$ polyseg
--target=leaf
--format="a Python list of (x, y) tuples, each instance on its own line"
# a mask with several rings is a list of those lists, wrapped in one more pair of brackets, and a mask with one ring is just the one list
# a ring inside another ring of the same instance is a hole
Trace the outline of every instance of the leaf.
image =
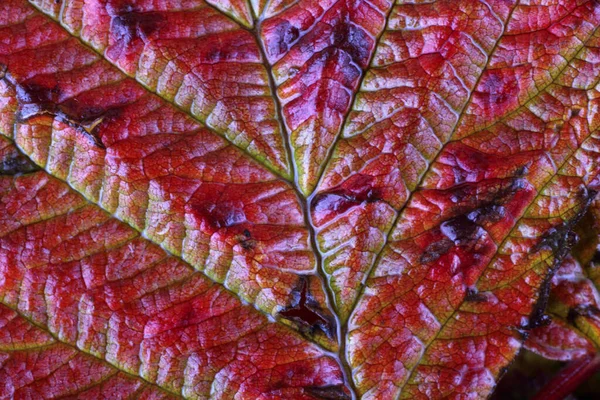
[[(19, 398), (27, 393), (46, 393), (51, 396), (72, 395), (94, 398), (88, 391), (113, 390), (119, 396), (147, 391), (150, 398), (172, 397), (170, 394), (193, 398), (206, 397), (229, 397), (235, 394), (255, 398), (261, 395), (313, 398), (309, 392), (314, 388), (342, 385), (342, 374), (336, 361), (316, 346), (309, 344), (288, 328), (270, 322), (262, 315), (210, 280), (141, 237), (139, 233), (92, 205), (63, 183), (40, 171), (26, 176), (0, 178), (0, 209), (3, 215), (0, 236), (0, 263), (3, 279), (0, 286), (0, 320), (4, 324), (0, 351), (5, 385), (1, 393)], [(18, 370), (30, 371), (28, 378), (19, 378)]]
[[(415, 2), (380, 0), (161, 0), (5, 0), (0, 3), (0, 183), (0, 253), (2, 313), (17, 338), (32, 335), (32, 357), (42, 359), (49, 350), (95, 371), (84, 378), (55, 379), (43, 363), (24, 364), (33, 380), (5, 390), (44, 390), (47, 397), (84, 395), (85, 390), (109, 391), (114, 378), (120, 395), (169, 396), (192, 398), (487, 398), (529, 334), (544, 320), (546, 293), (575, 241), (573, 231), (600, 187), (598, 97), (600, 4), (594, 0), (562, 2), (499, 0)], [(555, 346), (563, 357), (570, 343), (560, 341)], [(578, 286), (572, 298), (585, 294)]]

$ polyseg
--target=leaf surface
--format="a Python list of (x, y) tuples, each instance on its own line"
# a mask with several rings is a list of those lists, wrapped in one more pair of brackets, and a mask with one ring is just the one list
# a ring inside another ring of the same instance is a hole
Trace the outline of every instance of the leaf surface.
[[(594, 347), (566, 318), (541, 328), (550, 283), (573, 281), (564, 274), (576, 226), (600, 187), (599, 147), (600, 5), (594, 0), (553, 1), (475, 0), (416, 2), (381, 0), (137, 0), (4, 0), (0, 5), (0, 251), (2, 318), (14, 340), (3, 355), (11, 382), (17, 382), (16, 369), (26, 368), (37, 378), (7, 387), (6, 392), (91, 397), (121, 389), (124, 397), (249, 398), (486, 398), (531, 331), (529, 346), (566, 360)], [(585, 297), (585, 288), (574, 285), (565, 301)], [(75, 378), (74, 364), (95, 371), (83, 379)], [(62, 360), (52, 369), (41, 361), (50, 353)]]
[[(0, 320), (4, 322), (2, 356), (5, 387), (2, 394), (46, 393), (53, 397), (65, 394), (94, 398), (98, 391), (115, 390), (119, 396), (141, 396), (138, 391), (149, 391), (148, 398), (179, 396), (196, 398), (241, 396), (245, 398), (278, 397), (311, 398), (312, 389), (342, 385), (342, 375), (336, 360), (286, 327), (269, 321), (255, 309), (243, 303), (232, 294), (145, 239), (137, 232), (91, 204), (63, 183), (43, 172), (35, 172), (24, 176), (0, 178), (0, 211), (3, 216), (0, 234), (0, 265), (3, 278), (0, 288)], [(19, 367), (31, 371), (31, 376), (23, 379), (18, 376)]]

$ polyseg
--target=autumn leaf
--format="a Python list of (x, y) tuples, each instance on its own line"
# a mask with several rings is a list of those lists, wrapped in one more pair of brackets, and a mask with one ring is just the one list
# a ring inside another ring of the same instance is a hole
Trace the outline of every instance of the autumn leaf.
[[(577, 236), (573, 233), (600, 187), (600, 94), (600, 4), (596, 1), (439, 0), (434, 2), (340, 0), (2, 0), (0, 6), (0, 338), (0, 392), (4, 397), (318, 399), (487, 398), (525, 342), (555, 309), (547, 306), (551, 283), (561, 279)], [(553, 345), (563, 356), (571, 344), (566, 339)], [(565, 301), (580, 299), (584, 289), (574, 288)], [(582, 346), (593, 352), (590, 339), (579, 336)]]

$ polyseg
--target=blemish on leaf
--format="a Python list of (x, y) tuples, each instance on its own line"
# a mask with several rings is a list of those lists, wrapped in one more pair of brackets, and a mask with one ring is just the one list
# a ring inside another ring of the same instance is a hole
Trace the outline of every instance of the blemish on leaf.
[(347, 181), (340, 187), (332, 190), (328, 192), (320, 193), (314, 197), (312, 204), (313, 212), (321, 213), (326, 212), (333, 212), (341, 214), (352, 207), (364, 203), (370, 203), (378, 201), (382, 199), (382, 194), (380, 189), (372, 186), (373, 182), (373, 177), (362, 175), (358, 175)]
[(120, 107), (103, 108), (99, 107), (87, 107), (78, 103), (75, 99), (60, 104), (61, 90), (58, 86), (48, 87), (33, 82), (18, 83), (6, 71), (0, 77), (14, 87), (17, 95), (18, 107), (16, 115), (17, 121), (24, 122), (37, 116), (48, 115), (61, 122), (72, 127), (83, 134), (99, 148), (106, 148), (98, 132), (98, 128), (105, 119), (117, 116), (120, 112)]
[(477, 289), (473, 287), (469, 287), (471, 288), (468, 288), (465, 297), (465, 301), (470, 302), (483, 303), (488, 301), (488, 299), (484, 294), (480, 293), (479, 293)]
[(291, 44), (297, 40), (299, 36), (299, 29), (286, 20), (281, 20), (272, 30), (269, 34), (274, 36), (268, 43), (267, 50), (272, 57), (278, 57), (288, 51), (291, 46)]
[(517, 102), (516, 97), (519, 90), (517, 81), (514, 77), (506, 76), (500, 71), (491, 71), (482, 79), (481, 84), (482, 92), (486, 97), (486, 103), (490, 104), (490, 106), (501, 107), (507, 106), (511, 102)]
[[(422, 263), (430, 263), (435, 261), (440, 257), (448, 252), (454, 245), (459, 246), (470, 246), (476, 242), (485, 232), (483, 226), (488, 223), (495, 223), (502, 220), (506, 214), (506, 209), (504, 205), (518, 192), (526, 187), (525, 180), (521, 176), (527, 173), (527, 167), (523, 166), (518, 169), (509, 185), (493, 194), (478, 207), (442, 222), (440, 226), (440, 232), (445, 238), (436, 242), (429, 244), (423, 253), (420, 259)], [(454, 203), (459, 203), (459, 201), (467, 195), (464, 189), (459, 187), (451, 198)]]
[(14, 151), (9, 155), (3, 158), (0, 163), (0, 175), (14, 175), (27, 173), (39, 170), (39, 167), (32, 162), (26, 157), (16, 151)]
[(112, 16), (110, 29), (115, 41), (126, 45), (138, 38), (147, 40), (152, 33), (159, 29), (164, 20), (164, 16), (155, 12), (138, 12), (133, 5), (123, 5), (118, 11), (111, 8), (108, 9), (109, 13)]
[(322, 331), (327, 337), (332, 338), (335, 336), (335, 328), (336, 324), (334, 319), (330, 316), (326, 315), (316, 300), (312, 297), (309, 287), (309, 278), (302, 276), (297, 286), (292, 293), (292, 302), (290, 306), (279, 312), (279, 316), (293, 321), (299, 324), (302, 331), (312, 335), (317, 330)]
[(480, 227), (467, 216), (462, 215), (457, 217), (456, 217), (442, 223), (440, 227), (441, 232), (451, 241), (458, 245), (465, 244), (469, 241), (477, 239), (480, 235)]
[(589, 206), (597, 194), (597, 191), (584, 189), (585, 190), (579, 195), (583, 197), (584, 205), (580, 211), (571, 219), (563, 223), (548, 230), (541, 238), (537, 245), (533, 247), (532, 251), (536, 252), (544, 248), (552, 250), (554, 257), (553, 264), (546, 275), (541, 285), (539, 295), (529, 319), (529, 324), (523, 329), (530, 329), (538, 326), (543, 321), (550, 295), (552, 277), (560, 267), (562, 261), (569, 253), (578, 240), (577, 234), (573, 230), (576, 225), (586, 213)]
[(238, 237), (239, 242), (242, 248), (247, 251), (253, 250), (256, 246), (256, 240), (252, 238), (251, 232), (247, 229), (244, 229), (244, 230)]
[(334, 26), (333, 33), (333, 46), (348, 53), (354, 61), (362, 67), (366, 67), (369, 57), (370, 39), (364, 31), (351, 22), (347, 14)]
[(591, 262), (595, 264), (600, 264), (600, 250), (596, 250), (594, 253), (593, 258), (592, 256)]
[(311, 395), (319, 399), (330, 400), (347, 400), (351, 399), (351, 397), (343, 385), (331, 385), (333, 386), (315, 387), (308, 387), (304, 390)]
[[(223, 202), (192, 204), (186, 206), (186, 211), (191, 213), (197, 218), (207, 225), (211, 230), (215, 231), (219, 229), (232, 227), (246, 222), (246, 217), (242, 204), (238, 204), (228, 201), (221, 201)], [(246, 230), (245, 232), (251, 233)]]
[(442, 240), (434, 242), (428, 245), (424, 253), (421, 255), (420, 262), (424, 264), (429, 263), (436, 261), (440, 257), (448, 252), (454, 245), (453, 241), (446, 238)]

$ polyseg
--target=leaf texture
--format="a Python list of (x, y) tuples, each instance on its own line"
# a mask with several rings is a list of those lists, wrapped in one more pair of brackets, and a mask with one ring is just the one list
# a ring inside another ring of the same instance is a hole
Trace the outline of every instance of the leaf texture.
[[(272, 322), (219, 286), (141, 237), (139, 233), (92, 205), (65, 184), (40, 171), (29, 175), (0, 178), (0, 209), (3, 215), (0, 236), (0, 262), (3, 277), (0, 292), (3, 319), (15, 332), (13, 340), (6, 343), (8, 349), (32, 351), (7, 356), (16, 363), (30, 362), (41, 378), (28, 383), (57, 396), (60, 390), (77, 391), (110, 384), (106, 379), (125, 379), (134, 390), (148, 389), (167, 397), (159, 387), (169, 392), (189, 398), (225, 397), (262, 398), (276, 397), (313, 398), (310, 394), (311, 387), (342, 385), (343, 380), (337, 361), (287, 328)], [(53, 374), (67, 374), (69, 369), (77, 371), (77, 365), (94, 370), (99, 376), (89, 376), (89, 382), (69, 376), (53, 375), (44, 359), (46, 351), (57, 352), (56, 362), (63, 358), (70, 368)], [(16, 383), (17, 376), (12, 376), (14, 390), (28, 390), (27, 382)], [(81, 384), (81, 387), (61, 388), (68, 384)], [(118, 383), (119, 390), (126, 390), (125, 383)], [(5, 373), (10, 374), (11, 368), (3, 367)], [(11, 332), (5, 326), (4, 337)], [(43, 376), (55, 377), (44, 382)]]
[[(51, 21), (20, 1), (13, 1), (14, 10), (4, 15), (17, 17), (17, 21), (8, 21), (4, 31), (9, 45), (0, 58), (9, 71), (2, 80), (5, 103), (2, 118), (7, 133), (13, 133), (15, 142), (38, 164), (55, 176), (66, 181), (89, 199), (139, 231), (146, 237), (178, 256), (273, 316), (293, 305), (295, 293), (304, 278), (309, 280), (309, 290), (315, 311), (322, 319), (320, 335), (334, 347), (335, 323), (325, 304), (325, 295), (319, 280), (314, 276), (315, 258), (311, 249), (300, 203), (293, 189), (270, 172), (181, 112), (152, 95), (116, 70)], [(23, 32), (21, 38), (14, 37), (11, 32), (18, 29)]]
[[(521, 15), (532, 12), (531, 7), (516, 5), (510, 12), (504, 35), (499, 41), (449, 144), (441, 151), (400, 215), (349, 323), (349, 358), (359, 390), (367, 398), (387, 397), (416, 398), (455, 396), (477, 393), (481, 396), (492, 390), (502, 369), (518, 350), (521, 342), (519, 328), (526, 327), (540, 287), (554, 263), (558, 250), (566, 246), (571, 225), (585, 209), (591, 196), (587, 189), (598, 173), (598, 128), (594, 102), (596, 80), (593, 64), (599, 37), (596, 30), (600, 10), (595, 2), (585, 2), (561, 13), (546, 14), (547, 8), (539, 8), (540, 18), (527, 18), (537, 23), (523, 24)], [(543, 36), (545, 41), (556, 40), (556, 50), (563, 64), (553, 72), (534, 68), (538, 58), (531, 52), (514, 50), (533, 48)], [(518, 74), (519, 85), (504, 101), (496, 96), (503, 93), (513, 74)], [(508, 64), (506, 52), (513, 55)], [(487, 126), (487, 119), (497, 121)], [(588, 68), (577, 67), (588, 62)]]
[[(210, 398), (313, 399), (486, 398), (523, 344), (547, 356), (566, 361), (595, 350), (593, 315), (572, 313), (594, 302), (593, 274), (570, 255), (575, 229), (600, 187), (599, 81), (600, 69), (600, 5), (597, 1), (497, 0), (417, 1), (365, 0), (5, 0), (0, 3), (0, 317), (8, 331), (0, 337), (0, 351), (8, 396), (86, 397), (118, 395), (127, 398)], [(556, 317), (545, 326), (546, 294), (553, 287), (548, 312)], [(31, 372), (25, 380), (17, 375), (22, 368)], [(94, 371), (80, 378), (79, 369)]]
[[(165, 399), (176, 398), (158, 388), (110, 367), (93, 357), (82, 353), (76, 349), (57, 341), (49, 334), (6, 306), (0, 304), (0, 324), (2, 328), (2, 335), (0, 339), (0, 358), (2, 367), (0, 374), (0, 391), (5, 398), (33, 398), (74, 397), (82, 399), (115, 398)], [(29, 372), (23, 375), (23, 371)]]

